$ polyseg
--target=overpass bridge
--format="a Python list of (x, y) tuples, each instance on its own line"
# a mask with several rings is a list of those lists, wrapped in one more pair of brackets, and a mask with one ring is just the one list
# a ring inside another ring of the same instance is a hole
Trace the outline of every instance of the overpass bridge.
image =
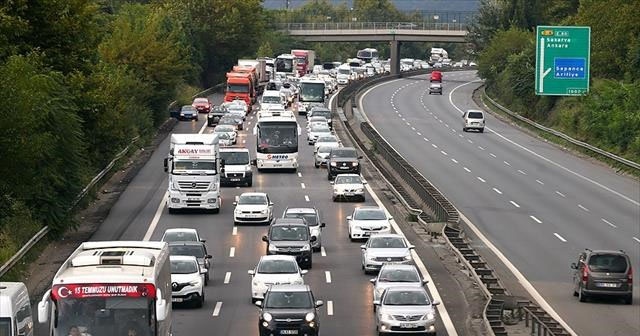
[(291, 36), (297, 37), (310, 42), (355, 42), (368, 41), (375, 42), (386, 41), (390, 42), (391, 58), (391, 73), (399, 73), (399, 51), (401, 42), (465, 42), (467, 34), (467, 24), (453, 22), (445, 23), (423, 22), (355, 22), (302, 23), (282, 23), (278, 25), (278, 29), (287, 33)]

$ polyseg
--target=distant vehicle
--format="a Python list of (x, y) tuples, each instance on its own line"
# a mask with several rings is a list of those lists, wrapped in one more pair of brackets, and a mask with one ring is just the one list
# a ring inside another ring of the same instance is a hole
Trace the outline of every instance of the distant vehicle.
[(212, 105), (208, 98), (195, 98), (192, 104), (193, 107), (200, 113), (209, 113)]
[(367, 183), (357, 174), (340, 174), (335, 177), (335, 180), (330, 182), (333, 186), (333, 192), (332, 199), (334, 202), (340, 200), (357, 199), (364, 203), (365, 199), (365, 192), (364, 185)]
[(194, 256), (197, 260), (200, 270), (201, 274), (204, 274), (204, 283), (207, 287), (210, 277), (213, 277), (213, 272), (211, 268), (210, 260), (212, 257), (207, 251), (205, 244), (201, 241), (178, 241), (169, 243), (169, 249), (171, 255), (177, 255)]
[(295, 56), (297, 60), (297, 65), (298, 75), (301, 77), (308, 73), (310, 73), (315, 66), (315, 50), (308, 50), (294, 49), (296, 50), (291, 50), (291, 54)]
[(338, 85), (345, 85), (349, 84), (351, 77), (351, 67), (347, 64), (343, 64), (338, 67), (337, 71), (336, 78)]
[(601, 296), (608, 297), (618, 297), (623, 299), (625, 304), (630, 305), (633, 303), (633, 273), (632, 264), (629, 257), (624, 251), (596, 250), (587, 249), (579, 254), (577, 262), (570, 265), (573, 270), (573, 294), (578, 297), (580, 302), (585, 302), (591, 297)]
[(311, 102), (317, 104), (324, 105), (326, 96), (325, 87), (325, 81), (317, 78), (311, 78), (303, 77), (299, 83), (300, 87), (300, 91), (297, 97), (297, 102), (294, 106), (295, 109), (297, 109), (299, 115), (305, 114), (309, 111)]
[(329, 124), (324, 123), (326, 124), (312, 124), (310, 128), (309, 127), (308, 138), (308, 143), (313, 145), (318, 138), (318, 137), (323, 136), (327, 136), (332, 135), (331, 130), (328, 125)]
[(393, 287), (385, 290), (379, 301), (374, 301), (374, 304), (377, 308), (375, 320), (377, 324), (376, 328), (381, 334), (394, 333), (415, 333), (415, 330), (423, 331), (427, 335), (436, 335), (435, 322), (436, 324), (436, 311), (435, 306), (439, 305), (439, 301), (432, 301), (424, 288), (408, 287)]
[(473, 67), (477, 66), (477, 64), (476, 63), (472, 61), (473, 62), (469, 62), (468, 66)]
[(229, 125), (222, 125), (218, 124), (213, 130), (213, 134), (217, 134), (220, 140), (220, 144), (224, 146), (228, 146), (236, 144), (237, 134), (235, 126)]
[[(388, 217), (382, 208), (375, 206), (361, 206), (355, 208), (352, 214), (346, 217), (348, 226), (348, 235), (351, 241), (355, 241), (357, 239), (369, 239), (373, 234), (391, 233), (391, 225), (390, 221), (393, 217)], [(363, 258), (363, 270), (366, 264)], [(382, 261), (376, 266), (381, 266)]]
[(477, 129), (481, 134), (484, 130), (485, 125), (485, 121), (484, 112), (480, 110), (468, 110), (462, 115), (463, 121), (463, 126), (462, 130), (465, 132), (471, 129)]
[(343, 147), (339, 148), (333, 148), (330, 153), (327, 163), (327, 176), (328, 180), (332, 180), (337, 174), (349, 173), (360, 174), (361, 168), (359, 160), (363, 157), (358, 155), (356, 149), (352, 147)]
[(433, 94), (437, 94), (442, 95), (442, 87), (441, 83), (432, 83), (429, 88), (429, 95)]
[(277, 218), (270, 226), (267, 235), (263, 236), (262, 240), (267, 243), (266, 252), (267, 255), (278, 254), (282, 254), (295, 256), (298, 263), (302, 268), (308, 269), (312, 268), (313, 255), (311, 245), (317, 238), (310, 235), (310, 227), (300, 218)]
[(243, 130), (244, 128), (244, 123), (242, 117), (236, 114), (234, 114), (228, 113), (228, 114), (224, 116), (218, 121), (218, 125), (230, 125), (235, 127), (236, 131), (239, 130)]
[(265, 90), (259, 101), (260, 105), (260, 110), (266, 110), (273, 106), (285, 107), (285, 101), (286, 97), (281, 94), (279, 89), (277, 90)]
[(432, 71), (430, 75), (430, 82), (442, 82), (442, 72), (440, 71)]
[(374, 60), (377, 60), (379, 56), (377, 49), (371, 48), (364, 48), (366, 49), (359, 50), (356, 57), (361, 60), (362, 60), (367, 63), (371, 63), (373, 59)]
[(303, 219), (308, 226), (310, 230), (311, 236), (317, 238), (311, 243), (313, 251), (320, 251), (322, 246), (322, 229), (327, 225), (323, 222), (321, 222), (318, 210), (315, 208), (308, 207), (306, 208), (291, 208), (287, 207), (284, 212), (282, 218), (299, 218)]
[(31, 336), (34, 334), (32, 313), (28, 291), (25, 284), (21, 282), (0, 282), (0, 335), (7, 336)]
[(404, 237), (397, 234), (389, 234), (376, 234), (371, 236), (364, 245), (361, 246), (362, 252), (362, 268), (366, 274), (371, 271), (378, 271), (384, 264), (411, 264), (413, 260), (411, 252), (415, 247), (409, 244)]
[(274, 285), (269, 288), (265, 294), (264, 301), (256, 301), (255, 305), (261, 308), (258, 321), (259, 335), (296, 335), (319, 336), (320, 320), (318, 308), (325, 304), (320, 300), (316, 300), (309, 286), (307, 285)]
[(268, 194), (261, 192), (246, 192), (237, 197), (233, 204), (235, 206), (233, 220), (234, 218), (234, 225), (246, 223), (270, 224), (273, 219), (273, 202), (271, 202)]
[(245, 185), (248, 187), (252, 187), (252, 178), (253, 174), (252, 169), (252, 165), (255, 165), (255, 160), (251, 160), (249, 150), (244, 147), (225, 147), (220, 149), (220, 158), (223, 160), (225, 169), (221, 176), (221, 183), (225, 185)]
[(294, 256), (282, 255), (267, 255), (261, 257), (258, 263), (254, 269), (247, 272), (251, 277), (251, 294), (253, 302), (264, 299), (264, 295), (270, 286), (275, 285), (287, 285), (291, 284), (298, 285), (303, 285), (304, 281), (303, 276), (309, 271), (300, 269)]
[(282, 73), (286, 76), (290, 76), (295, 77), (299, 76), (296, 56), (289, 54), (281, 54), (276, 58), (275, 63), (275, 67), (276, 73)]
[(455, 62), (453, 65), (454, 68), (462, 68), (464, 66), (462, 62)]
[(201, 238), (197, 230), (192, 228), (169, 228), (171, 229), (166, 229), (161, 239), (161, 241), (169, 243), (174, 242), (188, 242), (192, 241), (199, 242), (205, 242), (205, 240)]
[(330, 154), (331, 149), (337, 147), (325, 146), (320, 146), (315, 149), (317, 150), (316, 151), (314, 157), (314, 164), (315, 168), (325, 167), (327, 166), (327, 162)]
[[(370, 282), (373, 284), (374, 288), (372, 292), (372, 301), (380, 300), (380, 298), (385, 289), (393, 287), (413, 287), (420, 288), (428, 283), (428, 281), (423, 279), (415, 265), (399, 264), (384, 264), (380, 270), (376, 278), (370, 279)], [(374, 311), (376, 307), (374, 304)]]
[(198, 111), (191, 105), (185, 105), (181, 108), (179, 116), (179, 120), (193, 120), (197, 121), (199, 120), (198, 115)]
[(203, 306), (205, 299), (204, 285), (205, 281), (205, 275), (201, 273), (197, 260), (194, 256), (172, 255), (170, 258), (171, 267), (172, 299), (172, 303), (179, 303), (188, 302), (193, 304), (200, 309)]
[(211, 127), (216, 125), (222, 117), (228, 113), (228, 111), (226, 107), (220, 106), (213, 106), (207, 116), (207, 125)]
[(312, 107), (308, 115), (308, 121), (310, 117), (312, 117), (321, 116), (325, 118), (330, 128), (333, 128), (332, 119), (332, 114), (330, 109), (326, 107), (321, 107), (317, 106), (319, 107)]
[(314, 153), (317, 152), (318, 147), (326, 146), (336, 148), (341, 146), (341, 143), (337, 136), (333, 135), (322, 135), (324, 136), (319, 136), (316, 140), (314, 144)]

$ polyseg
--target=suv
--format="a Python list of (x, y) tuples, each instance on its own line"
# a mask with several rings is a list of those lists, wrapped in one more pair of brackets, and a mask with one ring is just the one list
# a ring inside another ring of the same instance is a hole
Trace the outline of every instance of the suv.
[(578, 255), (578, 263), (572, 263), (571, 267), (573, 270), (574, 296), (578, 297), (580, 302), (585, 302), (590, 296), (613, 296), (623, 298), (626, 304), (631, 305), (633, 300), (633, 283), (632, 268), (629, 256), (624, 251), (594, 250), (587, 249)]
[(292, 208), (287, 207), (284, 212), (282, 218), (302, 218), (309, 227), (310, 231), (312, 237), (316, 237), (315, 241), (312, 242), (312, 249), (317, 252), (321, 250), (322, 244), (322, 230), (326, 225), (327, 223), (321, 222), (318, 210), (314, 207), (303, 208), (303, 207), (298, 208), (290, 207)]
[(462, 130), (465, 132), (471, 129), (477, 129), (481, 134), (484, 130), (485, 124), (485, 119), (483, 111), (479, 110), (468, 110), (462, 115), (463, 121), (463, 126)]
[(200, 309), (203, 305), (205, 300), (204, 284), (205, 278), (199, 267), (196, 257), (192, 256), (184, 256), (170, 255), (172, 298), (172, 303), (177, 303), (190, 302)]
[(170, 255), (174, 256), (178, 255), (189, 256), (194, 256), (198, 262), (200, 268), (200, 272), (204, 275), (204, 285), (207, 286), (209, 282), (210, 277), (213, 277), (211, 268), (210, 259), (212, 259), (212, 255), (208, 254), (204, 242), (200, 241), (187, 241), (185, 242), (173, 242), (169, 243), (169, 247)]
[(332, 180), (337, 174), (349, 173), (360, 174), (360, 160), (363, 156), (358, 156), (356, 149), (352, 147), (343, 147), (341, 148), (332, 148), (327, 161), (328, 180)]
[(323, 301), (319, 300), (316, 301), (312, 292), (308, 285), (273, 285), (265, 292), (264, 301), (256, 301), (255, 305), (261, 308), (258, 324), (260, 336), (275, 335), (302, 335), (317, 336), (319, 333), (319, 315), (318, 308), (323, 305)]
[(251, 160), (250, 157), (249, 150), (244, 147), (224, 147), (220, 149), (220, 156), (224, 169), (221, 175), (221, 184), (228, 185), (245, 185), (248, 187), (252, 187), (252, 165), (255, 165), (255, 160)]
[(281, 254), (295, 256), (298, 263), (302, 268), (310, 269), (312, 266), (312, 250), (311, 245), (317, 238), (311, 235), (309, 227), (302, 218), (276, 218), (270, 226), (267, 235), (263, 236), (262, 240), (267, 243), (266, 255)]

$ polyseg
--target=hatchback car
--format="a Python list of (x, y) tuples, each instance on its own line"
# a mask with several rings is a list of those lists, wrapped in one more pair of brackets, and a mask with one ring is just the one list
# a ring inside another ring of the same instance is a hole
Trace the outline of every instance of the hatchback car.
[(234, 224), (237, 225), (243, 223), (255, 223), (270, 224), (273, 219), (273, 204), (270, 200), (268, 194), (261, 192), (249, 192), (239, 195), (233, 203), (235, 207), (234, 212)]
[(323, 222), (321, 222), (318, 210), (315, 208), (309, 207), (291, 208), (287, 207), (284, 212), (282, 218), (299, 218), (303, 219), (305, 223), (309, 226), (310, 232), (312, 237), (316, 237), (315, 241), (312, 242), (312, 249), (315, 251), (320, 251), (322, 246), (322, 229), (327, 225)]
[(362, 206), (354, 209), (353, 214), (346, 217), (348, 224), (348, 234), (351, 241), (355, 241), (357, 239), (368, 239), (372, 234), (379, 233), (391, 233), (391, 225), (390, 221), (393, 217), (388, 217), (386, 213), (382, 208), (375, 206)]
[(309, 119), (312, 117), (324, 117), (329, 125), (330, 128), (332, 128), (332, 116), (331, 111), (329, 108), (323, 107), (312, 107), (310, 111), (308, 118)]
[(172, 295), (172, 303), (179, 303), (188, 302), (192, 303), (198, 308), (203, 306), (205, 298), (204, 285), (204, 274), (201, 273), (197, 260), (194, 256), (170, 256), (171, 279)]
[(395, 234), (377, 234), (368, 239), (367, 243), (361, 246), (362, 254), (362, 268), (365, 273), (378, 271), (385, 264), (410, 264), (413, 260), (411, 251), (415, 247), (409, 244), (402, 236)]
[(462, 115), (463, 121), (463, 126), (462, 130), (465, 132), (471, 129), (475, 129), (482, 133), (485, 127), (485, 121), (484, 112), (480, 110), (468, 110)]
[(205, 240), (201, 238), (197, 230), (190, 228), (174, 228), (170, 229), (166, 229), (160, 241), (171, 243), (169, 242), (175, 242), (179, 241), (182, 242), (186, 241), (205, 242)]
[(310, 144), (314, 144), (317, 139), (322, 136), (328, 136), (332, 135), (331, 130), (325, 123), (324, 125), (318, 124), (312, 124), (309, 130), (308, 135), (308, 143)]
[(334, 180), (330, 182), (333, 186), (333, 190), (332, 199), (334, 202), (340, 200), (356, 199), (363, 202), (365, 201), (365, 187), (366, 181), (363, 180), (360, 175), (356, 174), (338, 174)]
[(213, 106), (207, 116), (207, 125), (210, 126), (215, 126), (220, 120), (220, 119), (228, 113), (228, 111), (226, 107), (220, 106)]
[(317, 147), (317, 149), (315, 153), (314, 154), (314, 164), (315, 168), (325, 167), (327, 166), (327, 162), (332, 148), (338, 148), (339, 146), (334, 147), (328, 146), (319, 146), (321, 147)]
[(204, 274), (204, 281), (205, 286), (208, 285), (210, 278), (213, 277), (213, 273), (210, 262), (212, 256), (207, 253), (206, 247), (204, 243), (196, 241), (192, 241), (190, 242), (173, 242), (169, 243), (169, 247), (170, 255), (178, 255), (193, 256), (197, 259), (200, 269), (201, 273)]
[[(398, 264), (384, 264), (380, 270), (377, 277), (370, 280), (374, 287), (372, 294), (372, 301), (380, 300), (381, 296), (385, 289), (393, 287), (421, 287), (428, 283), (428, 281), (423, 279), (422, 278), (418, 270), (414, 265)], [(376, 308), (374, 304), (374, 310)]]
[(303, 276), (309, 271), (300, 269), (296, 261), (295, 257), (286, 255), (269, 255), (262, 256), (254, 269), (247, 272), (251, 277), (251, 291), (252, 301), (262, 300), (267, 289), (273, 285), (296, 284), (300, 285), (304, 284)]
[(208, 98), (195, 98), (193, 102), (192, 101), (192, 106), (200, 113), (209, 113), (212, 105)]
[(396, 333), (403, 333), (436, 335), (435, 325), (436, 319), (436, 311), (435, 306), (439, 305), (439, 301), (432, 301), (424, 288), (408, 287), (393, 287), (385, 290), (379, 300), (373, 301), (377, 308), (375, 318), (377, 332), (381, 335)]
[(623, 299), (626, 304), (632, 304), (633, 300), (633, 271), (629, 256), (623, 251), (595, 250), (588, 249), (578, 255), (578, 262), (571, 265), (573, 271), (573, 294), (578, 297), (580, 302), (585, 302), (590, 297), (600, 296), (619, 297)]
[(236, 131), (236, 127), (232, 125), (218, 125), (214, 127), (213, 133), (219, 135), (220, 145), (232, 145), (236, 143), (236, 138), (237, 136)]
[(295, 218), (277, 218), (270, 226), (267, 235), (263, 236), (262, 240), (267, 243), (266, 255), (279, 254), (290, 255), (295, 256), (297, 262), (303, 268), (310, 269), (312, 266), (312, 261), (313, 257), (312, 253), (311, 244), (317, 239), (310, 234), (310, 229), (303, 219)]
[(318, 308), (325, 304), (320, 300), (316, 300), (309, 286), (307, 285), (274, 285), (269, 288), (265, 294), (264, 300), (255, 302), (256, 306), (261, 308), (258, 321), (259, 333), (260, 336), (282, 335), (297, 335), (318, 336), (320, 328), (319, 313)]
[(194, 120), (199, 121), (198, 112), (193, 106), (189, 105), (183, 105), (181, 109), (179, 115), (179, 119), (182, 120)]
[(433, 94), (437, 94), (441, 95), (443, 94), (442, 89), (442, 85), (439, 83), (434, 83), (430, 85), (429, 90), (429, 95)]
[(327, 146), (331, 147), (336, 148), (341, 146), (341, 143), (337, 136), (333, 135), (322, 135), (324, 136), (319, 136), (316, 140), (314, 144), (314, 153), (317, 151), (318, 147), (323, 146)]
[(327, 160), (327, 176), (328, 180), (332, 180), (337, 174), (349, 173), (360, 174), (361, 167), (359, 160), (363, 157), (358, 155), (356, 149), (352, 147), (343, 147), (341, 148), (333, 148), (330, 153), (329, 157)]

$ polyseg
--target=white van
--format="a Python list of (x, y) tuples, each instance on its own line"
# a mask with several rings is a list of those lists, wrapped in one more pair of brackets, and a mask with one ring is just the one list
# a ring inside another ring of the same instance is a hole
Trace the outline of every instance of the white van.
[(485, 127), (485, 119), (483, 111), (479, 110), (468, 110), (462, 115), (463, 121), (463, 125), (462, 130), (465, 132), (471, 129), (475, 129), (482, 133)]
[(33, 325), (32, 312), (27, 288), (24, 283), (18, 282), (0, 282), (0, 335), (17, 336), (33, 336)]

